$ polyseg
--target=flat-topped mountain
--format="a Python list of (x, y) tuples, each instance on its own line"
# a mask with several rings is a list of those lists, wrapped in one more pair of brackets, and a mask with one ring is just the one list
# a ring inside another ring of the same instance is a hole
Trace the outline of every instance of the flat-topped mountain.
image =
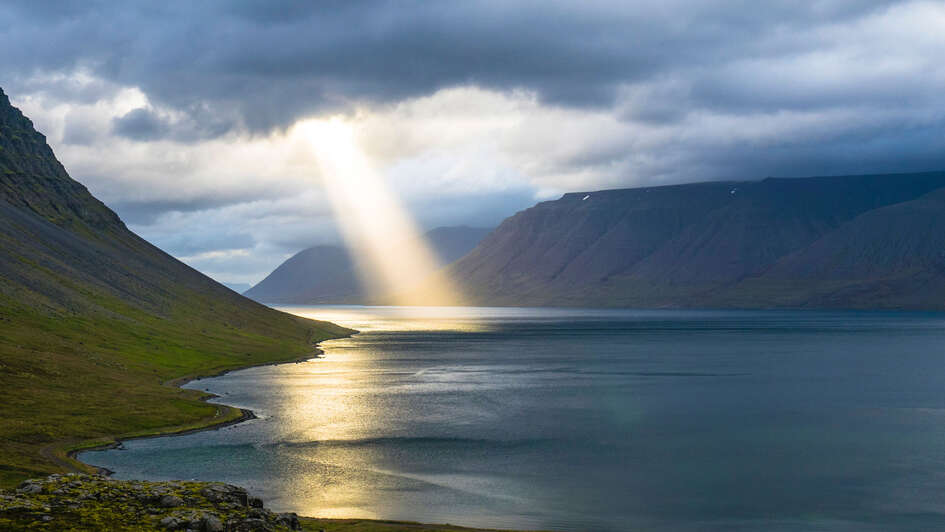
[(115, 435), (176, 425), (226, 420), (234, 411), (196, 401), (196, 394), (161, 385), (164, 381), (190, 374), (206, 374), (250, 364), (291, 359), (311, 354), (313, 342), (351, 332), (330, 323), (309, 321), (273, 310), (239, 295), (164, 253), (127, 229), (118, 216), (90, 194), (84, 186), (70, 178), (41, 135), (0, 90), (0, 398), (4, 420), (0, 425), (0, 486), (37, 474), (56, 471), (68, 463), (63, 453), (70, 445), (94, 438), (107, 440)]
[[(321, 245), (308, 248), (289, 258), (262, 281), (243, 294), (260, 302), (286, 304), (313, 304), (336, 303), (353, 304), (369, 302), (372, 298), (364, 292), (355, 261), (343, 246)], [(463, 226), (435, 228), (423, 236), (441, 265), (447, 265), (468, 254), (492, 229)], [(434, 272), (416, 272), (417, 282)]]
[(565, 194), (559, 200), (544, 202), (508, 218), (471, 253), (449, 267), (448, 272), (477, 304), (655, 307), (710, 307), (945, 308), (945, 171), (911, 174), (769, 179), (746, 182), (719, 182)]

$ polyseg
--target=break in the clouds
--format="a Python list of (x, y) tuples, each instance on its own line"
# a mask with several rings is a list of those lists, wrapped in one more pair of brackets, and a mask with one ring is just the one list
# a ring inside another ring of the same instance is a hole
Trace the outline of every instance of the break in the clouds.
[(939, 2), (821, 1), (814, 2), (672, 1), (654, 2), (400, 2), (378, 1), (298, 2), (4, 2), (0, 7), (0, 84), (46, 135), (68, 169), (145, 237), (222, 281), (255, 282), (288, 255), (309, 244), (337, 239), (330, 207), (322, 195), (319, 175), (294, 127), (302, 120), (335, 118), (351, 125), (360, 146), (424, 226), (451, 224), (493, 225), (520, 208), (565, 191), (727, 178), (908, 171), (945, 168), (945, 5)]

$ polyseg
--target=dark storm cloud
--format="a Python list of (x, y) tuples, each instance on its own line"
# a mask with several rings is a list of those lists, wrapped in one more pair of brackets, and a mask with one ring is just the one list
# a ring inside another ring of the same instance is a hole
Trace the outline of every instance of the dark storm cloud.
[(112, 119), (112, 132), (118, 136), (137, 141), (149, 141), (167, 139), (188, 143), (194, 141), (216, 137), (225, 133), (233, 127), (234, 120), (215, 115), (205, 109), (193, 109), (181, 120), (171, 120), (147, 108), (136, 108), (121, 116)]
[[(1, 81), (24, 93), (45, 92), (63, 100), (90, 101), (123, 86), (140, 87), (153, 105), (174, 111), (174, 123), (148, 109), (136, 109), (114, 121), (114, 133), (140, 141), (170, 139), (187, 143), (217, 136), (241, 126), (258, 133), (290, 125), (300, 117), (317, 112), (345, 111), (357, 104), (385, 105), (452, 86), (471, 85), (498, 90), (522, 89), (533, 92), (546, 104), (575, 108), (614, 109), (620, 119), (652, 126), (678, 124), (695, 111), (740, 115), (787, 112), (814, 112), (842, 107), (927, 107), (929, 115), (941, 112), (942, 82), (882, 69), (883, 57), (901, 47), (902, 36), (874, 46), (859, 40), (857, 24), (904, 4), (900, 2), (829, 0), (815, 3), (730, 1), (594, 2), (469, 1), (459, 2), (384, 1), (270, 2), (220, 0), (191, 3), (111, 2), (7, 2), (0, 9), (0, 57), (7, 79)], [(745, 156), (744, 176), (757, 154), (701, 152), (698, 145), (682, 145), (684, 159), (730, 159), (730, 174)], [(902, 152), (887, 154), (881, 165), (904, 160), (904, 168), (929, 159), (923, 150), (901, 144)], [(821, 171), (846, 167), (828, 143), (802, 151), (815, 159), (834, 160)], [(791, 173), (778, 156), (798, 140), (786, 137), (773, 153), (765, 173)], [(610, 164), (615, 155), (608, 153), (596, 162), (591, 152), (575, 159), (593, 165)], [(86, 71), (95, 81), (78, 85), (63, 73)], [(833, 63), (817, 64), (817, 54), (840, 53)], [(842, 136), (848, 134), (848, 124), (824, 124)], [(88, 137), (75, 130), (69, 139), (84, 143)], [(708, 160), (690, 170), (709, 168)]]
[[(451, 86), (470, 84), (496, 89), (522, 88), (535, 91), (544, 101), (571, 106), (606, 106), (612, 104), (619, 86), (689, 69), (708, 70), (724, 66), (734, 57), (778, 56), (816, 47), (819, 43), (769, 37), (818, 24), (840, 22), (883, 7), (881, 2), (822, 2), (799, 8), (796, 2), (766, 2), (763, 10), (754, 2), (675, 2), (633, 3), (348, 1), (328, 2), (290, 2), (210, 1), (193, 3), (83, 2), (11, 2), (1, 9), (3, 62), (9, 77), (24, 79), (37, 72), (85, 68), (107, 81), (141, 87), (154, 101), (189, 113), (201, 108), (225, 114), (235, 112), (255, 131), (286, 125), (305, 114), (324, 109), (342, 109), (354, 102), (390, 102)], [(708, 81), (701, 93), (706, 101), (721, 103), (729, 87)]]
[[(281, 187), (276, 184), (263, 182), (239, 187), (222, 187), (218, 190), (187, 195), (174, 199), (158, 199), (148, 195), (138, 196), (126, 193), (108, 202), (109, 207), (115, 210), (126, 223), (133, 225), (150, 225), (156, 223), (161, 216), (168, 213), (191, 214), (216, 210), (231, 206), (252, 205), (253, 215), (258, 218), (277, 215), (282, 211), (279, 200), (298, 196), (301, 191), (288, 187)], [(295, 208), (307, 216), (315, 217), (328, 215), (331, 209), (325, 204), (306, 204), (304, 209)], [(225, 181), (225, 177), (221, 177), (221, 182)]]
[[(761, 150), (747, 144), (732, 150), (702, 153), (698, 161), (691, 161), (693, 168), (702, 165), (706, 174), (724, 176), (727, 171), (732, 178), (744, 179), (746, 175), (758, 178), (767, 176), (788, 177), (916, 172), (945, 168), (945, 119), (919, 126), (903, 123), (887, 123), (871, 128), (859, 128), (835, 135), (828, 139), (797, 140), (789, 144), (776, 144)], [(734, 163), (744, 173), (730, 174)], [(691, 180), (696, 180), (699, 174), (694, 172)], [(775, 173), (771, 172), (772, 167), (779, 170)]]
[(138, 108), (131, 111), (120, 117), (113, 119), (113, 129), (116, 134), (133, 140), (152, 140), (163, 138), (169, 130), (169, 125), (150, 110), (142, 108)]
[(222, 207), (236, 203), (241, 203), (250, 199), (254, 199), (258, 196), (247, 194), (246, 198), (222, 197), (199, 197), (194, 199), (177, 201), (157, 200), (120, 201), (112, 202), (109, 205), (120, 217), (126, 223), (133, 225), (150, 225), (155, 223), (161, 215), (168, 213), (188, 213), (198, 211), (204, 211)]

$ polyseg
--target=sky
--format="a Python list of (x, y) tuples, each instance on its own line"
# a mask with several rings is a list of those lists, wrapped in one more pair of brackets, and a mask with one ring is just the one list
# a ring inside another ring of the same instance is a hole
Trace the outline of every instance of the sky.
[(390, 186), (422, 229), (446, 225), (494, 226), (516, 211), (567, 192), (724, 179), (945, 170), (945, 2), (816, 0), (812, 1), (474, 1), (298, 1), (47, 2), (7, 0), (0, 5), (0, 86), (46, 136), (68, 171), (120, 215), (132, 230), (220, 282), (256, 283), (294, 252), (314, 244), (337, 242), (339, 235), (319, 166), (312, 163), (308, 123), (343, 123), (374, 171)]

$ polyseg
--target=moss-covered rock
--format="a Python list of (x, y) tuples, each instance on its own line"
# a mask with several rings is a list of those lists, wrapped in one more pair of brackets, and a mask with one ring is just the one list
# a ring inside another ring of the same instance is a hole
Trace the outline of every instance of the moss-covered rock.
[(299, 518), (294, 514), (276, 514), (264, 508), (262, 501), (249, 495), (244, 488), (220, 483), (173, 481), (169, 482), (121, 481), (98, 475), (68, 474), (24, 481), (16, 489), (0, 492), (0, 530), (53, 530), (57, 531), (112, 530), (118, 531), (181, 530), (213, 532), (287, 531), (300, 529)]

